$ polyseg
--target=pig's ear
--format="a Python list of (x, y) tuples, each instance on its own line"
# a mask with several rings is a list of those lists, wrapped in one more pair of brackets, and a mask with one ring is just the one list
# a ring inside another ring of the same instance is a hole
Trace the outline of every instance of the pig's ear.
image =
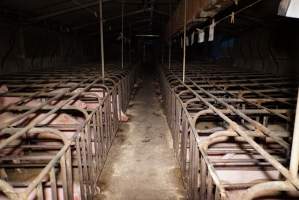
[(0, 85), (0, 93), (7, 92), (8, 90), (8, 89), (7, 85), (3, 84), (4, 85)]

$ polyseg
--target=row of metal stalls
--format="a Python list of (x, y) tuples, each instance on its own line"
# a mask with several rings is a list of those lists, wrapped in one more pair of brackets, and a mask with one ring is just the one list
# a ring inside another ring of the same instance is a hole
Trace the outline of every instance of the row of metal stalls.
[(249, 72), (228, 66), (201, 64), (191, 64), (186, 66), (186, 73), (183, 81), (182, 67), (178, 65), (164, 66), (160, 68), (160, 79), (168, 123), (172, 133), (174, 147), (176, 156), (180, 166), (184, 183), (187, 189), (188, 199), (201, 199), (206, 200), (217, 199), (241, 199), (245, 200), (254, 199), (299, 199), (298, 158), (298, 128), (294, 130), (294, 125), (298, 85), (294, 80), (284, 77), (256, 72)]
[(111, 145), (121, 120), (125, 117), (125, 112), (129, 102), (130, 96), (135, 79), (135, 70), (127, 68), (121, 69), (118, 65), (106, 64), (105, 78), (103, 79), (98, 66), (92, 64), (78, 66), (71, 69), (63, 68), (41, 72), (19, 73), (0, 76), (0, 168), (1, 172), (0, 187), (0, 199), (92, 199), (98, 190), (97, 183)]

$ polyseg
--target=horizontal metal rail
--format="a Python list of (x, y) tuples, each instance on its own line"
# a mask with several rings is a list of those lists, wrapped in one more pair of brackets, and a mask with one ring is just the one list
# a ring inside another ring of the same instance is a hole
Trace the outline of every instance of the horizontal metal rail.
[[(109, 65), (104, 83), (97, 71), (97, 65), (69, 69), (41, 72), (35, 72), (28, 74), (13, 74), (0, 80), (0, 86), (5, 86), (8, 90), (0, 93), (0, 116), (6, 121), (0, 125), (0, 166), (2, 167), (16, 170), (23, 165), (27, 170), (40, 169), (37, 175), (33, 180), (18, 183), (18, 187), (12, 186), (15, 182), (8, 173), (7, 180), (0, 180), (0, 189), (9, 199), (26, 199), (30, 198), (45, 199), (92, 199), (97, 190), (97, 183), (115, 134), (118, 128), (122, 113), (128, 106), (130, 95), (135, 79), (135, 70), (121, 70), (118, 66)], [(49, 133), (53, 131), (63, 137), (62, 143), (57, 136)], [(63, 124), (69, 120), (74, 124)], [(7, 104), (1, 106), (2, 101)]]
[[(298, 86), (286, 78), (256, 73), (249, 73), (219, 66), (200, 66), (192, 65), (187, 67), (185, 83), (180, 78), (182, 73), (180, 68), (172, 67), (170, 72), (166, 67), (160, 70), (161, 87), (168, 121), (172, 134), (175, 152), (180, 164), (182, 175), (188, 191), (188, 198), (193, 199), (229, 199), (244, 198), (248, 194), (253, 197), (253, 193), (258, 191), (254, 189), (256, 185), (270, 183), (263, 188), (270, 189), (271, 179), (260, 182), (258, 178), (263, 177), (265, 173), (277, 174), (277, 181), (287, 180), (277, 188), (273, 182), (273, 190), (277, 191), (284, 186), (287, 190), (283, 189), (280, 191), (298, 191), (299, 185), (299, 180), (290, 174), (288, 167), (289, 160), (284, 158), (290, 153), (290, 140), (292, 131), (294, 111), (296, 103), (296, 91)], [(239, 183), (228, 183), (224, 181), (227, 174), (232, 173), (232, 176), (242, 176), (247, 170), (247, 174), (253, 174), (250, 180), (255, 178), (257, 182), (243, 183), (236, 177)], [(237, 189), (244, 191), (241, 196), (235, 197), (236, 193), (230, 192)], [(284, 89), (278, 88), (277, 85), (283, 85)], [(270, 192), (265, 192), (258, 197), (268, 194)], [(283, 175), (285, 179), (281, 179), (278, 174)]]

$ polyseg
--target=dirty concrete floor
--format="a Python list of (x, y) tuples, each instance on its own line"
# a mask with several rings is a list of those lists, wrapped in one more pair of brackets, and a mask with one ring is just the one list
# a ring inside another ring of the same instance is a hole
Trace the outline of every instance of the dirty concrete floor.
[(130, 122), (121, 124), (118, 134), (114, 141), (100, 179), (99, 185), (101, 192), (96, 199), (105, 200), (181, 200), (185, 199), (184, 189), (181, 182), (180, 172), (173, 153), (171, 136), (168, 128), (167, 123), (157, 96), (155, 94), (155, 87), (151, 78), (143, 82), (136, 96), (131, 102), (127, 113), (130, 117)]

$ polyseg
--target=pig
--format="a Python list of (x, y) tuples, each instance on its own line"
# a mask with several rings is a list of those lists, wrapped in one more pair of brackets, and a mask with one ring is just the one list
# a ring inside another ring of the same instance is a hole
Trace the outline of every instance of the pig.
[[(2, 109), (11, 105), (14, 104), (18, 103), (21, 99), (20, 97), (10, 97), (3, 95), (4, 96), (0, 96), (0, 109)], [(22, 105), (31, 106), (38, 106), (41, 102), (37, 100), (33, 99), (29, 101)], [(0, 88), (0, 94), (5, 93), (9, 91), (7, 86), (5, 85), (1, 85)]]

